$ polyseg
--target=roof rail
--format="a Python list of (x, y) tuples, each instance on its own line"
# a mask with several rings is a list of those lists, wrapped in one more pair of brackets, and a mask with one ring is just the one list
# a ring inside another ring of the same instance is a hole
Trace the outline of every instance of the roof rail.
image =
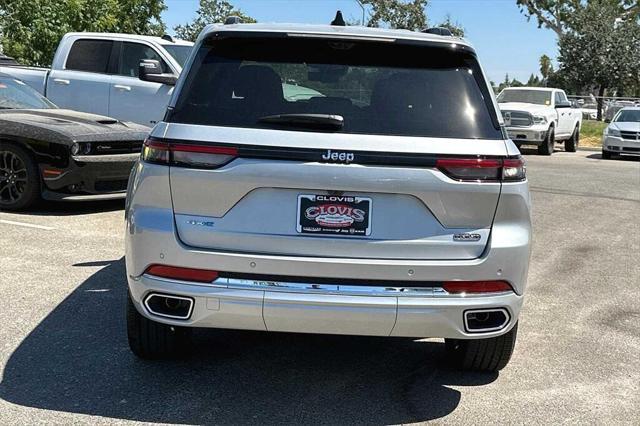
[(168, 41), (173, 42), (175, 42), (175, 40), (171, 35), (165, 34), (161, 36), (161, 38)]
[(233, 14), (225, 19), (224, 25), (240, 24), (243, 23), (242, 18)]
[(448, 28), (440, 27), (433, 27), (422, 30), (423, 33), (425, 33), (443, 36), (453, 36), (452, 32)]

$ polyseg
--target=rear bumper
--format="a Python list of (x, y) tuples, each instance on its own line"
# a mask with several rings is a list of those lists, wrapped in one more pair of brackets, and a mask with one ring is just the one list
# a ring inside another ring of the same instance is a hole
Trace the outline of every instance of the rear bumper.
[[(489, 337), (507, 332), (518, 318), (526, 285), (530, 253), (531, 233), (528, 186), (526, 182), (503, 183), (489, 242), (483, 254), (476, 259), (452, 260), (371, 259), (357, 257), (357, 250), (349, 257), (294, 256), (207, 250), (187, 246), (178, 239), (169, 188), (167, 167), (139, 164), (132, 175), (125, 214), (126, 222), (125, 240), (128, 286), (134, 303), (141, 314), (160, 322), (185, 326), (318, 333), (426, 337), (447, 337), (466, 338)], [(380, 294), (376, 292), (357, 294), (327, 291), (316, 292), (218, 286), (161, 279), (145, 275), (145, 271), (152, 263), (229, 272), (238, 276), (251, 275), (301, 277), (319, 282), (372, 281), (386, 281), (409, 287), (418, 282), (490, 280), (505, 280), (513, 287), (514, 293), (467, 297), (453, 296)], [(142, 304), (146, 296), (154, 292), (194, 298), (194, 309), (188, 320), (175, 320), (151, 315)], [(463, 313), (466, 309), (503, 308), (509, 312), (510, 320), (506, 327), (498, 331), (481, 334), (464, 332)]]
[[(177, 281), (143, 275), (136, 278), (129, 278), (129, 288), (135, 305), (141, 314), (155, 321), (180, 326), (241, 329), (268, 331), (358, 335), (412, 337), (473, 338), (497, 336), (506, 332), (516, 323), (524, 298), (513, 293), (477, 296), (443, 295), (395, 295), (382, 292), (344, 292), (325, 290), (280, 290), (272, 288), (250, 288), (221, 284), (202, 284)], [(188, 319), (182, 320), (173, 319), (153, 314), (144, 302), (152, 294), (175, 295), (193, 300), (193, 306)], [(471, 332), (465, 328), (464, 311), (490, 308), (504, 309), (508, 314), (508, 320), (499, 331)]]

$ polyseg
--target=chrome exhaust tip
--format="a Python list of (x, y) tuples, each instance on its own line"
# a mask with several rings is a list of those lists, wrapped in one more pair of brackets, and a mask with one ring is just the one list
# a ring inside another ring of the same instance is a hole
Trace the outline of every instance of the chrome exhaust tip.
[(194, 304), (194, 300), (189, 297), (179, 296), (167, 294), (151, 293), (144, 300), (144, 305), (148, 312), (153, 315), (167, 318), (183, 320), (189, 319), (192, 313)]
[(488, 309), (469, 310), (464, 312), (464, 324), (466, 332), (471, 333), (482, 333), (503, 330), (509, 323), (511, 318), (508, 311), (503, 308), (492, 308)]

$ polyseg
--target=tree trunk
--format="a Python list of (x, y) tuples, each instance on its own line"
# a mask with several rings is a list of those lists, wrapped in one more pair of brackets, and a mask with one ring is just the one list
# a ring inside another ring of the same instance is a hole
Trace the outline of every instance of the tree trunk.
[(602, 121), (603, 98), (604, 96), (605, 90), (605, 86), (601, 85), (599, 88), (597, 100), (597, 119), (598, 121)]

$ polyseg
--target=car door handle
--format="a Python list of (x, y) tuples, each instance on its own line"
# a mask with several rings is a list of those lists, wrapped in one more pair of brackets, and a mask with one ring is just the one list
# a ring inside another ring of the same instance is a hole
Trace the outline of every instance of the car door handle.
[(131, 87), (129, 86), (116, 84), (115, 86), (114, 84), (114, 88), (121, 91), (131, 91)]
[(71, 82), (67, 79), (62, 79), (56, 78), (52, 81), (54, 81), (54, 83), (61, 85), (69, 85), (70, 83)]

